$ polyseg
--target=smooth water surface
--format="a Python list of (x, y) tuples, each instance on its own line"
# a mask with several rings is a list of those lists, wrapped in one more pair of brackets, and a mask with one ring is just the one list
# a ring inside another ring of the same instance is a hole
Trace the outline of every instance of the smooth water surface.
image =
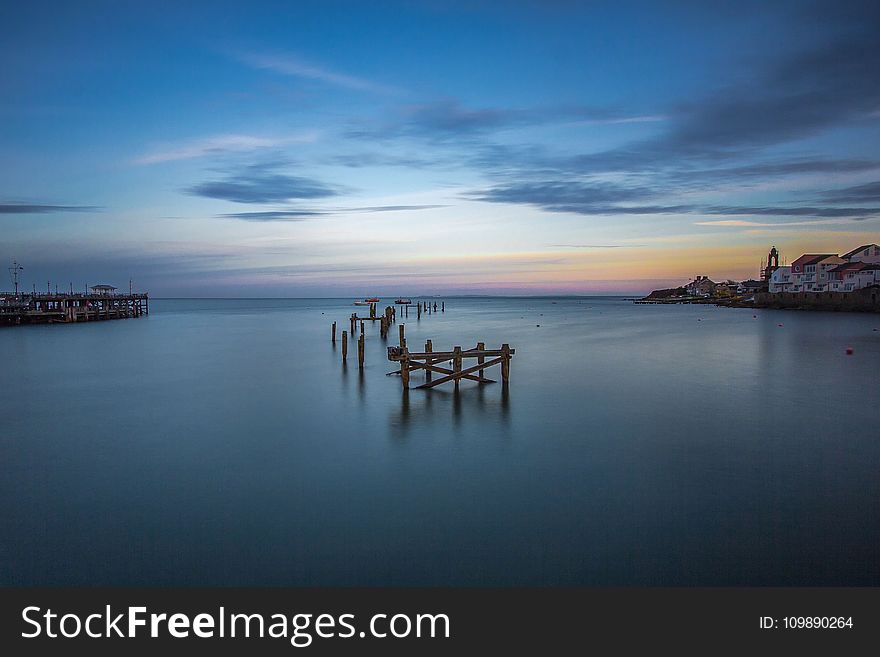
[(359, 374), (353, 342), (346, 368), (329, 338), (333, 319), (343, 330), (354, 307), (344, 300), (153, 300), (150, 316), (135, 320), (0, 329), (2, 416), (0, 420), (0, 584), (24, 585), (878, 585), (880, 532), (880, 316), (730, 309), (707, 306), (640, 306), (610, 298), (452, 299), (444, 312), (404, 319), (411, 350), (432, 338), (435, 350), (485, 341), (490, 349), (506, 342), (516, 349), (509, 386), (468, 384), (404, 392), (384, 349), (396, 343), (397, 327), (384, 344), (376, 326), (367, 326), (365, 372)]

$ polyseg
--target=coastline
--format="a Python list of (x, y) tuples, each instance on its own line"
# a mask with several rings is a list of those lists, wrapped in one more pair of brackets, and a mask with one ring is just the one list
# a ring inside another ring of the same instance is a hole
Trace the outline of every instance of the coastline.
[(857, 312), (880, 313), (880, 287), (876, 286), (848, 292), (783, 292), (777, 293), (761, 292), (755, 293), (753, 297), (703, 297), (687, 296), (647, 297), (632, 300), (635, 305), (705, 304), (735, 308), (829, 311), (834, 312)]

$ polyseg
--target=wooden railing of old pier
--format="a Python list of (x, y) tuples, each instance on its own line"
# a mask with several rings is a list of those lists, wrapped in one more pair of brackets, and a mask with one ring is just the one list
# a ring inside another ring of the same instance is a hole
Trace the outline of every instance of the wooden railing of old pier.
[[(409, 388), (410, 373), (417, 370), (424, 370), (426, 377), (425, 383), (416, 387), (420, 389), (428, 389), (452, 381), (457, 388), (462, 379), (475, 381), (481, 384), (496, 382), (483, 376), (485, 369), (497, 365), (501, 365), (501, 377), (504, 384), (509, 381), (511, 357), (516, 353), (508, 344), (502, 344), (500, 349), (486, 349), (484, 343), (480, 342), (472, 349), (463, 350), (460, 346), (453, 347), (452, 351), (434, 351), (432, 341), (427, 340), (424, 352), (410, 352), (405, 339), (404, 325), (399, 325), (400, 345), (395, 347), (388, 347), (388, 361), (400, 362), (400, 374), (403, 387)], [(463, 367), (465, 359), (478, 359), (475, 365)], [(448, 361), (452, 361), (452, 369), (438, 365)], [(434, 373), (443, 375), (436, 379), (432, 378)]]

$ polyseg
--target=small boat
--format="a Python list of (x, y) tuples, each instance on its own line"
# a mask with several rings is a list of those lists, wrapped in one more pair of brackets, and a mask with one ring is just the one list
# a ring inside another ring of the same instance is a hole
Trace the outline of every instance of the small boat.
[(365, 301), (369, 303), (376, 303), (380, 301), (380, 298), (376, 297), (371, 297), (373, 298), (368, 298), (363, 301)]
[(352, 303), (357, 306), (367, 306), (371, 305), (371, 302), (364, 300), (356, 300)]
[(395, 300), (395, 304), (399, 304), (403, 305), (407, 304), (411, 304), (412, 302), (410, 299), (406, 298), (399, 298)]

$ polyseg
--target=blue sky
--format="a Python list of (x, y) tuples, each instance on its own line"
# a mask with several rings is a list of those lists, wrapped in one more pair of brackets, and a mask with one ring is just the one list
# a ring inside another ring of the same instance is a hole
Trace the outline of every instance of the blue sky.
[(323, 2), (99, 3), (0, 3), (0, 258), (22, 261), (27, 283), (134, 285), (160, 296), (331, 296), (442, 293), (629, 293), (682, 282), (695, 274), (740, 278), (755, 276), (760, 259), (774, 243), (790, 261), (805, 251), (840, 252), (880, 239), (880, 53), (878, 4), (865, 2), (400, 2)]

